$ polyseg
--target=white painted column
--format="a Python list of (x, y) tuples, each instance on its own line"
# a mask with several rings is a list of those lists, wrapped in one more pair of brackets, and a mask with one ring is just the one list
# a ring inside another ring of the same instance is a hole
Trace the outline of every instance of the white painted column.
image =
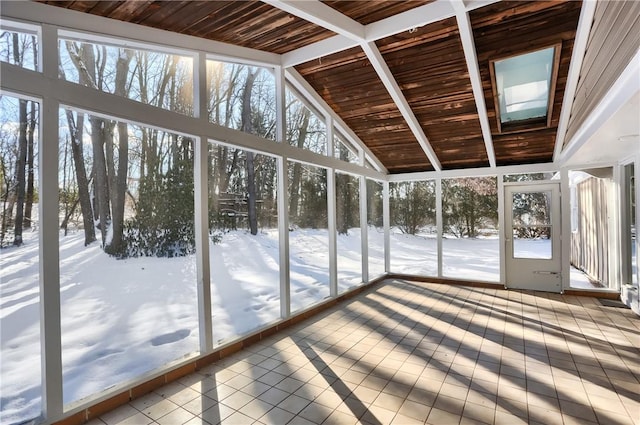
[(337, 228), (336, 217), (337, 213), (336, 190), (336, 174), (335, 169), (329, 168), (327, 171), (327, 207), (328, 229), (329, 257), (329, 277), (330, 295), (332, 298), (338, 296), (337, 256)]
[[(278, 216), (279, 240), (279, 261), (280, 283), (280, 314), (283, 319), (289, 317), (291, 312), (290, 293), (289, 225), (288, 208), (289, 203), (288, 184), (288, 161), (286, 156), (277, 158), (277, 165), (278, 185), (277, 190), (278, 196), (277, 200)], [(276, 88), (276, 139), (278, 143), (286, 144), (285, 80), (284, 69), (281, 67), (275, 67), (274, 71)]]
[(443, 251), (442, 247), (443, 227), (442, 188), (442, 179), (440, 178), (435, 179), (436, 185), (436, 215), (437, 237), (437, 276), (442, 278), (443, 274), (443, 260), (442, 255)]
[[(209, 248), (208, 201), (208, 155), (209, 143), (206, 135), (202, 135), (195, 139), (194, 180), (194, 198), (196, 255), (199, 325), (200, 352), (204, 354), (213, 351), (213, 335)], [(208, 121), (207, 105), (208, 101), (207, 93), (206, 55), (201, 52), (194, 57), (193, 71), (194, 114), (197, 119)]]
[[(640, 225), (640, 207), (639, 208), (636, 202), (636, 214), (635, 218), (636, 228), (636, 242), (635, 240), (636, 248), (635, 246), (637, 268), (635, 278), (636, 288), (640, 288), (640, 236), (638, 233), (638, 228)], [(640, 176), (640, 154), (635, 155), (634, 167), (635, 189), (635, 199), (638, 200), (640, 199), (640, 184), (638, 176)], [(640, 297), (637, 298), (636, 312), (640, 312)]]
[[(327, 204), (329, 259), (329, 277), (330, 297), (336, 297), (338, 293), (337, 260), (337, 212), (336, 189), (336, 172), (334, 168), (327, 168)], [(332, 116), (326, 117), (327, 139), (327, 144), (328, 156), (334, 157), (334, 130)]]
[(609, 258), (608, 260), (610, 265), (621, 265), (618, 267), (609, 267), (608, 284), (609, 289), (621, 290), (623, 272), (621, 267), (623, 263), (622, 252), (621, 224), (624, 220), (622, 219), (624, 202), (619, 189), (624, 179), (624, 168), (617, 163), (613, 168), (613, 175), (608, 192), (608, 204), (609, 208), (608, 223), (608, 234)]
[(499, 282), (506, 287), (506, 239), (507, 231), (511, 232), (511, 229), (506, 229), (505, 216), (504, 179), (504, 175), (499, 173), (497, 176), (498, 212), (499, 242), (499, 252), (500, 278)]
[(360, 216), (361, 238), (362, 281), (363, 282), (369, 282), (368, 261), (368, 231), (367, 208), (367, 189), (366, 178), (363, 176), (359, 176), (360, 198)]
[(384, 257), (385, 273), (390, 273), (390, 207), (390, 202), (389, 197), (390, 193), (389, 188), (389, 181), (383, 181), (383, 218), (384, 240)]
[(561, 183), (560, 187), (561, 207), (561, 265), (562, 291), (570, 288), (570, 265), (571, 221), (571, 216), (570, 195), (568, 169), (563, 167), (561, 170)]
[[(40, 239), (39, 254), (40, 306), (42, 397), (43, 416), (47, 422), (55, 422), (63, 417), (63, 384), (61, 350), (61, 318), (59, 266), (58, 170), (59, 101), (49, 96), (41, 102), (39, 161), (39, 206), (40, 222), (39, 235)], [(43, 25), (41, 44), (43, 73), (48, 78), (57, 80), (58, 70), (58, 55), (57, 28), (50, 25)]]
[(280, 278), (280, 302), (281, 318), (286, 318), (290, 316), (291, 309), (290, 296), (290, 280), (289, 233), (288, 206), (289, 202), (288, 185), (288, 166), (286, 157), (277, 158), (278, 176), (278, 216), (279, 238), (279, 256)]

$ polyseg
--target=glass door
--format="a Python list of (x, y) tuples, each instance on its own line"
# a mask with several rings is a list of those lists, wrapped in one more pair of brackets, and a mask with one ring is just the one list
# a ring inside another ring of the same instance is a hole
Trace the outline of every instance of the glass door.
[(506, 283), (508, 288), (555, 292), (561, 292), (562, 288), (561, 270), (560, 219), (560, 208), (559, 183), (543, 183), (545, 184), (505, 185), (506, 231), (505, 243), (506, 247)]

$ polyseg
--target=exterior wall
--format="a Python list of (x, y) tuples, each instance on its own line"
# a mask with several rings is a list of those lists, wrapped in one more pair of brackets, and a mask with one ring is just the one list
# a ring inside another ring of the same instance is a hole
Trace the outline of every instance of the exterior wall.
[(605, 287), (609, 286), (610, 249), (609, 242), (609, 217), (612, 212), (608, 201), (610, 192), (612, 188), (611, 182), (607, 179), (602, 179), (591, 177), (576, 186), (576, 199), (578, 210), (578, 217), (577, 230), (571, 233), (571, 249), (570, 260), (572, 265), (586, 273), (594, 280), (600, 283)]
[(570, 142), (572, 138), (585, 123), (589, 115), (604, 98), (635, 54), (640, 44), (640, 2), (634, 1), (599, 1), (596, 7), (594, 19), (575, 96), (570, 120), (565, 140), (565, 144)]

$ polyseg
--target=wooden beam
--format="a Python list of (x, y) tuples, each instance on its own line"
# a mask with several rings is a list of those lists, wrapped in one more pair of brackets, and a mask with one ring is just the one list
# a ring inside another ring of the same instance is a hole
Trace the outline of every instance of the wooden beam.
[(282, 67), (289, 68), (316, 59), (336, 53), (359, 45), (359, 42), (342, 35), (337, 35), (332, 37), (289, 52), (282, 55)]
[(490, 167), (496, 168), (496, 161), (491, 132), (487, 111), (484, 98), (484, 93), (482, 85), (473, 35), (472, 29), (469, 17), (462, 0), (456, 0), (452, 3), (456, 13), (456, 18), (462, 43), (470, 79), (478, 113), (478, 117), (481, 127)]
[(553, 161), (559, 160), (560, 155), (563, 150), (566, 133), (576, 92), (589, 37), (597, 3), (594, 1), (584, 1), (582, 5), (578, 26), (575, 37), (571, 61), (564, 94), (560, 118), (557, 131), (553, 157)]
[(365, 29), (363, 25), (343, 14), (319, 1), (303, 1), (281, 0), (263, 0), (263, 2), (307, 21), (354, 40), (359, 41), (363, 40), (365, 35)]
[(382, 20), (369, 24), (365, 26), (365, 37), (366, 41), (371, 42), (406, 31), (424, 26), (453, 16), (455, 12), (449, 0), (437, 0), (431, 3), (417, 7)]
[(362, 43), (362, 47), (376, 72), (398, 108), (410, 129), (430, 161), (436, 171), (441, 171), (441, 165), (420, 124), (407, 101), (384, 59), (374, 42)]
[(295, 69), (291, 68), (286, 70), (287, 80), (311, 102), (316, 109), (326, 111), (332, 117), (334, 124), (344, 136), (349, 138), (350, 141), (359, 147), (370, 157), (381, 172), (386, 174), (389, 172), (380, 161), (353, 131), (331, 108), (301, 75)]

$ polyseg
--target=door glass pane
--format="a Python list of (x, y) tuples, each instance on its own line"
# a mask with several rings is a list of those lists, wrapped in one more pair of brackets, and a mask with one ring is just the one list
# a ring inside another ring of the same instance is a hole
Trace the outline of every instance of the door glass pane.
[(513, 258), (552, 259), (552, 245), (551, 236), (552, 232), (551, 219), (551, 191), (542, 191), (540, 192), (516, 192), (512, 194), (512, 220), (513, 254)]

